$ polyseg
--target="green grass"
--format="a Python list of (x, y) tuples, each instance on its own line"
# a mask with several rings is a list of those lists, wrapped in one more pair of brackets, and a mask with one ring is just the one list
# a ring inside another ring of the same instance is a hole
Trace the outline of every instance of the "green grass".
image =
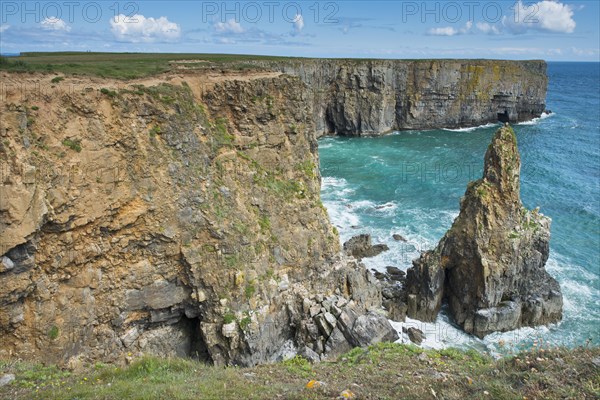
[[(172, 70), (171, 61), (184, 60), (203, 60), (207, 62), (194, 64), (195, 68), (208, 68), (216, 66), (226, 66), (231, 69), (235, 70), (256, 69), (257, 67), (251, 64), (251, 60), (268, 60), (275, 61), (288, 59), (284, 57), (224, 54), (146, 53), (110, 53), (88, 52), (32, 52), (24, 53), (17, 57), (0, 57), (0, 70), (20, 72), (59, 72), (65, 75), (73, 75), (96, 76), (126, 80), (154, 75)], [(51, 83), (58, 83), (63, 77), (55, 77)]]
[(159, 125), (155, 125), (150, 129), (149, 134), (152, 137), (156, 137), (154, 136), (159, 135), (163, 132), (162, 131)]
[(77, 152), (81, 152), (82, 148), (81, 145), (81, 141), (79, 140), (68, 139), (64, 139), (62, 143), (64, 146), (68, 147), (73, 150)]
[(254, 284), (250, 283), (246, 285), (245, 290), (245, 295), (247, 299), (249, 299), (255, 294), (256, 290), (256, 288)]
[[(250, 368), (212, 367), (197, 361), (178, 358), (161, 358), (145, 356), (124, 367), (102, 364), (92, 364), (82, 372), (72, 373), (53, 366), (44, 366), (22, 362), (0, 362), (0, 373), (15, 373), (16, 381), (0, 389), (0, 398), (25, 399), (202, 399), (336, 399), (344, 389), (356, 393), (356, 399), (524, 399), (598, 398), (600, 394), (600, 370), (591, 361), (600, 356), (600, 348), (554, 349), (527, 351), (505, 359), (494, 360), (475, 351), (463, 351), (455, 349), (424, 350), (415, 346), (385, 343), (363, 349), (357, 348), (342, 356), (337, 361), (312, 364), (300, 356), (275, 364), (268, 364)], [(325, 383), (314, 388), (306, 388), (310, 379)]]
[(59, 335), (60, 332), (58, 327), (54, 325), (49, 329), (48, 333), (48, 337), (53, 340), (57, 339)]
[(235, 314), (232, 312), (228, 312), (223, 315), (223, 322), (224, 324), (228, 324), (236, 320)]
[[(0, 70), (20, 72), (44, 72), (61, 73), (65, 75), (76, 75), (95, 76), (125, 80), (149, 76), (173, 70), (173, 66), (169, 62), (184, 60), (203, 60), (203, 63), (189, 64), (195, 69), (205, 69), (219, 67), (235, 70), (259, 69), (251, 61), (287, 62), (294, 61), (312, 62), (316, 59), (309, 58), (232, 54), (168, 53), (113, 53), (91, 52), (26, 52), (17, 57), (0, 57)], [(345, 62), (359, 63), (377, 61), (376, 59), (358, 58), (337, 58)], [(407, 61), (414, 63), (444, 62), (442, 59), (435, 60), (427, 59), (412, 59)], [(472, 62), (477, 62), (481, 64), (498, 63), (493, 60), (468, 60)]]
[(107, 89), (108, 88), (101, 88), (100, 91), (101, 93), (110, 97), (114, 97), (118, 94), (115, 91)]
[(258, 222), (261, 232), (264, 234), (270, 232), (271, 227), (271, 223), (269, 218), (267, 214), (263, 214), (259, 216), (259, 218)]
[(217, 150), (221, 147), (231, 147), (235, 139), (235, 136), (229, 133), (227, 129), (227, 120), (223, 118), (219, 118), (214, 122), (213, 139), (213, 150)]

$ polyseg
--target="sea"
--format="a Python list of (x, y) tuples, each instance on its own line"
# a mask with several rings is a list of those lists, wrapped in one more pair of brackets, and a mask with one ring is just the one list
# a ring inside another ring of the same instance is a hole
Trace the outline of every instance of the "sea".
[[(402, 327), (414, 326), (422, 330), (426, 336), (423, 346), (433, 348), (457, 347), (479, 349), (497, 356), (538, 347), (600, 345), (600, 63), (548, 62), (547, 109), (553, 111), (534, 120), (514, 125), (521, 157), (521, 197), (526, 208), (536, 208), (552, 219), (550, 253), (546, 268), (559, 282), (564, 296), (564, 316), (560, 323), (534, 328), (524, 328), (509, 332), (491, 334), (482, 339), (466, 334), (455, 325), (444, 307), (435, 323), (425, 323), (415, 320), (391, 321), (401, 335), (399, 342), (408, 342), (407, 334), (402, 334)], [(459, 202), (468, 182), (481, 178), (485, 151), (500, 123), (473, 128), (400, 131), (379, 137), (364, 138), (326, 137), (319, 140), (320, 168), (322, 179), (321, 195), (332, 223), (337, 227), (342, 242), (359, 233), (370, 233), (374, 243), (386, 243), (390, 249), (376, 257), (362, 260), (368, 269), (384, 272), (387, 266), (394, 266), (406, 271), (420, 252), (434, 248), (459, 213)], [(406, 241), (395, 241), (392, 234), (400, 234)]]

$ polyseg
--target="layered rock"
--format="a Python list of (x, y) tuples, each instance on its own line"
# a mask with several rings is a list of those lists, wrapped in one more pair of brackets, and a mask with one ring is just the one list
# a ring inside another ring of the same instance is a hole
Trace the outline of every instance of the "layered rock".
[(524, 61), (489, 60), (364, 60), (293, 59), (283, 62), (254, 62), (262, 67), (300, 77), (311, 88), (309, 100), (313, 103), (313, 119), (319, 134), (333, 134), (354, 136), (369, 135), (379, 135), (393, 130), (451, 128), (476, 126), (488, 123), (525, 121), (539, 116), (544, 112), (547, 86), (546, 63), (540, 60)]
[[(49, 75), (4, 75), (5, 89), (1, 100), (0, 187), (0, 356), (63, 362), (80, 357), (113, 361), (131, 352), (194, 356), (218, 364), (253, 364), (279, 359), (298, 352), (312, 359), (334, 356), (352, 347), (396, 338), (396, 334), (382, 313), (382, 292), (376, 280), (355, 260), (340, 254), (339, 240), (321, 203), (316, 139), (321, 132), (352, 135), (377, 134), (393, 129), (475, 125), (496, 120), (498, 113), (506, 111), (515, 121), (538, 116), (543, 110), (546, 83), (544, 62), (303, 60), (269, 64), (266, 71), (239, 74), (231, 71), (213, 75), (211, 71), (171, 74), (125, 83), (101, 79), (69, 77), (56, 86)], [(385, 303), (393, 303), (401, 294), (396, 283), (386, 289)], [(391, 312), (403, 316), (405, 307)]]
[[(116, 81), (66, 78), (63, 86), (50, 86), (51, 75), (4, 75), (19, 91), (7, 90), (2, 100), (0, 215), (0, 356), (63, 362), (80, 357), (114, 361), (129, 353), (193, 356), (218, 364), (248, 365), (275, 360), (300, 351), (320, 358), (334, 355), (353, 346), (394, 339), (395, 332), (382, 313), (378, 283), (356, 261), (340, 257), (339, 240), (321, 203), (316, 136), (308, 87), (297, 78), (270, 74), (168, 76), (134, 82), (118, 90)], [(40, 94), (39, 87), (48, 84), (48, 90)]]
[(434, 250), (423, 253), (407, 274), (408, 316), (426, 321), (434, 321), (444, 299), (448, 302), (450, 312), (454, 319), (465, 331), (482, 337), (492, 332), (510, 330), (525, 326), (541, 325), (559, 321), (562, 316), (562, 295), (557, 281), (548, 274), (544, 267), (549, 255), (550, 219), (535, 210), (531, 211), (524, 208), (520, 199), (520, 159), (514, 131), (506, 125), (497, 131), (485, 155), (484, 177), (480, 180), (470, 183), (462, 200), (460, 214)]

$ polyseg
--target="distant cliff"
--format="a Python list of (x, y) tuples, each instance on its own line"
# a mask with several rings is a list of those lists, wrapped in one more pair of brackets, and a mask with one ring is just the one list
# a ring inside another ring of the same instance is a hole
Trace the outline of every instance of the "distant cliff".
[(517, 122), (539, 117), (545, 109), (545, 102), (547, 87), (546, 65), (544, 61), (471, 60), (339, 60), (330, 59), (300, 60), (293, 59), (285, 62), (256, 62), (264, 67), (297, 76), (308, 85), (313, 106), (315, 124), (319, 134), (358, 135), (378, 135), (394, 130), (472, 127), (492, 122)]

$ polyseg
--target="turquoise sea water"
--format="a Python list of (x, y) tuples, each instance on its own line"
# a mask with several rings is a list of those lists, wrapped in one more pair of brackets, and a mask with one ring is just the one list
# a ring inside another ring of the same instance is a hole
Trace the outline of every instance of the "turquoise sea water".
[[(564, 317), (561, 323), (547, 327), (527, 328), (502, 334), (494, 334), (480, 340), (459, 332), (443, 311), (435, 324), (425, 324), (410, 320), (406, 322), (423, 328), (428, 337), (426, 345), (434, 347), (457, 346), (484, 347), (493, 352), (525, 347), (535, 343), (579, 345), (589, 341), (600, 346), (600, 63), (548, 63), (549, 85), (546, 107), (554, 113), (533, 121), (515, 125), (522, 160), (521, 195), (526, 208), (540, 207), (542, 213), (552, 218), (551, 255), (546, 268), (560, 283), (564, 297)], [(357, 233), (367, 232), (373, 235), (374, 242), (388, 244), (391, 250), (371, 259), (364, 260), (367, 267), (383, 271), (388, 264), (407, 269), (420, 252), (434, 247), (458, 214), (459, 202), (468, 182), (481, 177), (485, 151), (498, 124), (473, 129), (417, 131), (405, 131), (378, 138), (360, 138), (326, 137), (319, 141), (322, 181), (322, 198), (333, 224), (338, 227), (342, 242)], [(406, 243), (392, 240), (393, 233), (399, 233), (407, 239)]]

